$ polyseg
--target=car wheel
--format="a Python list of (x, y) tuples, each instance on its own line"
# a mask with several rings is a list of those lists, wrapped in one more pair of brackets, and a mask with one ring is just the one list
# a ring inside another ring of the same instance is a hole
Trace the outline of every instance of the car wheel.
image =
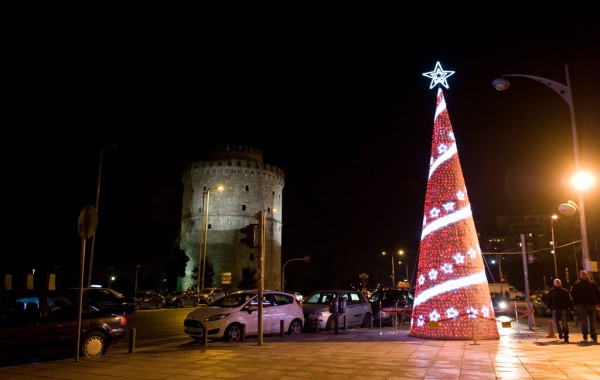
[(224, 335), (224, 340), (228, 342), (237, 342), (241, 341), (242, 335), (242, 329), (240, 324), (234, 323), (227, 327), (227, 328)]
[(208, 298), (210, 299), (207, 299), (206, 304), (208, 305), (212, 304), (213, 301), (212, 298)]
[(298, 320), (293, 320), (290, 324), (288, 330), (288, 335), (300, 335), (302, 331), (302, 323)]
[(177, 307), (179, 308), (183, 308), (183, 302), (180, 300), (178, 300), (177, 303)]
[(193, 307), (197, 307), (198, 305), (198, 301), (194, 300), (193, 303)]
[(156, 306), (155, 305), (156, 309), (160, 309), (161, 307), (161, 302), (159, 301), (157, 301)]
[(95, 357), (100, 356), (107, 350), (107, 345), (106, 336), (100, 332), (94, 331), (85, 336), (83, 340), (80, 348), (80, 352), (81, 356), (86, 357)]
[(137, 302), (139, 303), (135, 303), (134, 306), (135, 310), (137, 310), (141, 309), (141, 303)]
[(370, 313), (368, 313), (364, 315), (363, 322), (362, 321), (361, 327), (366, 328), (371, 328), (372, 326), (372, 317)]

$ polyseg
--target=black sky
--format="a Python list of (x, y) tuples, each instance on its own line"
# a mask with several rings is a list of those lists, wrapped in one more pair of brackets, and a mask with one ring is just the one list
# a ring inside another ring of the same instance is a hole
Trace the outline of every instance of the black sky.
[[(360, 272), (369, 272), (385, 280), (390, 262), (381, 258), (381, 251), (403, 248), (416, 260), (428, 169), (436, 90), (422, 73), (433, 70), (436, 61), (455, 73), (444, 91), (475, 220), (492, 224), (496, 215), (534, 210), (541, 213), (554, 213), (559, 203), (573, 196), (564, 181), (573, 170), (573, 147), (568, 106), (557, 94), (535, 81), (514, 78), (508, 92), (497, 92), (490, 83), (502, 73), (530, 74), (566, 83), (564, 64), (569, 65), (583, 165), (600, 174), (600, 80), (600, 31), (597, 23), (575, 22), (563, 25), (516, 22), (502, 27), (490, 23), (390, 28), (380, 32), (330, 28), (322, 30), (299, 24), (273, 28), (226, 24), (218, 28), (180, 29), (157, 25), (136, 28), (119, 24), (76, 31), (62, 25), (24, 36), (10, 48), (11, 100), (3, 164), (8, 179), (7, 248), (4, 255), (17, 265), (79, 259), (80, 240), (76, 228), (77, 216), (85, 204), (94, 205), (99, 148), (117, 143), (117, 150), (105, 152), (100, 203), (99, 255), (125, 261), (142, 254), (131, 247), (159, 230), (178, 231), (181, 212), (181, 173), (185, 163), (206, 158), (206, 148), (228, 143), (250, 145), (263, 150), (265, 162), (284, 169), (283, 259), (347, 251)], [(586, 203), (590, 238), (599, 237), (600, 209), (597, 187)]]

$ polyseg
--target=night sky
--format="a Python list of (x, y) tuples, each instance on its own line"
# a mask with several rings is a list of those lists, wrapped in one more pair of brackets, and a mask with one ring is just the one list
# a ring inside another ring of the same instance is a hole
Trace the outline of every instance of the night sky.
[[(281, 23), (275, 28), (230, 24), (212, 29), (186, 30), (159, 25), (145, 28), (111, 24), (102, 28), (73, 29), (58, 24), (42, 33), (27, 34), (12, 46), (9, 58), (13, 83), (8, 110), (13, 116), (6, 121), (3, 161), (7, 207), (4, 257), (11, 269), (40, 265), (78, 268), (81, 243), (76, 226), (80, 209), (95, 202), (99, 150), (113, 143), (119, 147), (104, 153), (95, 259), (119, 265), (136, 262), (144, 253), (139, 241), (177, 235), (181, 213), (181, 173), (185, 164), (206, 158), (206, 149), (223, 144), (251, 145), (264, 151), (264, 161), (285, 170), (283, 225), (283, 260), (309, 255), (316, 257), (344, 251), (359, 273), (366, 272), (387, 283), (391, 264), (380, 252), (404, 249), (409, 256), (412, 274), (420, 237), (437, 87), (429, 90), (430, 80), (422, 75), (440, 61), (444, 69), (455, 71), (444, 91), (475, 220), (492, 226), (496, 216), (529, 211), (551, 215), (565, 199), (577, 200), (567, 182), (574, 169), (573, 145), (569, 108), (563, 99), (546, 86), (524, 78), (511, 78), (511, 89), (501, 93), (491, 86), (492, 80), (505, 73), (532, 74), (566, 84), (565, 63), (569, 67), (583, 167), (600, 174), (600, 28), (584, 22), (556, 25), (516, 23), (500, 27), (491, 23), (451, 25), (391, 26), (381, 33), (332, 28), (321, 31), (307, 25)], [(586, 198), (589, 244), (600, 237), (599, 185)], [(306, 268), (302, 262), (285, 268), (290, 276)]]

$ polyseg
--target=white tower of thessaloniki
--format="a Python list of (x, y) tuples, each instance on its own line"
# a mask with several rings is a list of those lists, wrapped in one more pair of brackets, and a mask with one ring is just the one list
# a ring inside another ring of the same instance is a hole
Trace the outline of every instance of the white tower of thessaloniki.
[[(257, 273), (254, 279), (258, 281), (260, 248), (252, 248), (240, 242), (244, 236), (239, 230), (250, 224), (258, 224), (257, 215), (260, 211), (266, 211), (266, 241), (264, 265), (264, 289), (279, 289), (281, 282), (282, 193), (284, 185), (284, 172), (279, 168), (263, 163), (263, 152), (250, 146), (236, 145), (223, 145), (210, 150), (208, 159), (191, 163), (182, 171), (183, 193), (180, 247), (190, 259), (187, 264), (185, 277), (181, 279), (180, 289), (196, 288), (199, 284), (198, 267), (201, 276), (203, 262), (205, 228), (204, 220), (205, 208), (208, 208), (208, 225), (206, 237), (206, 254), (204, 287), (222, 287), (228, 291), (237, 290), (245, 267)], [(231, 285), (222, 285), (222, 273), (231, 273)], [(213, 267), (214, 275), (209, 279), (208, 266)], [(224, 187), (223, 191), (215, 190), (220, 184)]]

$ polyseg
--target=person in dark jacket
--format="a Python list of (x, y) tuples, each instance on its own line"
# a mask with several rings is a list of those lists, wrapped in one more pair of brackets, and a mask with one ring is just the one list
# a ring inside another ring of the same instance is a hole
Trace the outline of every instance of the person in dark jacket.
[(569, 310), (575, 309), (571, 295), (568, 290), (562, 287), (561, 279), (554, 279), (553, 288), (548, 293), (548, 303), (547, 308), (552, 311), (552, 319), (558, 332), (560, 340), (564, 338), (564, 342), (569, 343), (569, 331), (568, 324)]
[(579, 271), (579, 280), (573, 284), (571, 293), (573, 298), (574, 304), (578, 306), (578, 310), (581, 321), (581, 331), (583, 336), (583, 340), (587, 342), (588, 332), (589, 331), (592, 342), (597, 343), (596, 318), (596, 306), (600, 301), (600, 289), (596, 283), (588, 278), (588, 273), (584, 270)]

